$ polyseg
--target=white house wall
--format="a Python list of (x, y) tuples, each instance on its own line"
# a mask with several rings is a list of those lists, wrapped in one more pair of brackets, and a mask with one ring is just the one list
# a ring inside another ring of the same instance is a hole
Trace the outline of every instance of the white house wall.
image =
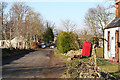
[[(117, 29), (118, 31), (118, 27), (115, 28), (105, 29), (104, 36), (105, 39), (108, 40), (108, 31), (110, 31), (110, 50), (108, 52), (108, 42), (106, 41), (104, 41), (104, 55), (105, 59), (109, 59), (109, 57), (115, 57), (115, 33)], [(113, 36), (113, 40), (112, 38)], [(120, 30), (119, 31), (120, 33)], [(119, 36), (120, 36), (120, 35), (119, 34)], [(120, 40), (120, 39), (119, 38), (119, 40)], [(120, 48), (119, 49), (120, 51)]]
[[(17, 48), (25, 48), (25, 45), (26, 39), (24, 39), (24, 38), (20, 36), (21, 37), (15, 37), (15, 38), (11, 40), (12, 47)], [(18, 44), (21, 42), (21, 45)]]
[[(10, 46), (10, 40), (0, 40), (0, 47), (2, 47), (6, 48)], [(4, 45), (1, 44), (4, 42)]]
[(2, 41), (0, 39), (0, 46), (2, 46)]
[[(120, 26), (119, 28), (119, 43), (120, 41)], [(120, 46), (119, 48), (119, 63), (120, 61)]]

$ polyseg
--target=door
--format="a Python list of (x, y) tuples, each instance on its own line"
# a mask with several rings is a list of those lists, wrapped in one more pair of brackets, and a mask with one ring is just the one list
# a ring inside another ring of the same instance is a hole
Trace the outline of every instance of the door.
[(119, 32), (120, 31), (116, 30), (115, 37), (115, 57), (118, 61), (119, 59), (119, 49), (118, 45), (119, 39)]

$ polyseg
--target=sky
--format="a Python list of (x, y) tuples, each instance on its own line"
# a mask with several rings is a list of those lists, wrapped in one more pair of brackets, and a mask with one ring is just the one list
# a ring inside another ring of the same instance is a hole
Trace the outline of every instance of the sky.
[[(101, 1), (99, 0), (98, 2), (93, 0), (94, 1), (85, 1), (81, 0), (83, 1), (79, 1), (71, 2), (73, 1), (60, 2), (50, 1), (52, 2), (48, 1), (50, 2), (46, 1), (45, 2), (39, 1), (26, 1), (25, 3), (29, 6), (34, 9), (35, 12), (39, 12), (42, 16), (45, 22), (46, 20), (52, 23), (55, 23), (56, 27), (54, 28), (59, 29), (64, 29), (62, 25), (62, 22), (60, 22), (68, 19), (72, 21), (73, 23), (77, 24), (77, 25), (76, 29), (80, 29), (85, 27), (84, 22), (84, 17), (86, 14), (89, 8), (93, 8), (97, 6), (98, 4), (103, 6), (107, 6), (112, 3), (114, 2), (106, 2), (101, 0)], [(9, 10), (10, 9), (12, 4), (13, 4), (13, 0), (12, 2), (8, 2), (8, 6), (7, 10)]]

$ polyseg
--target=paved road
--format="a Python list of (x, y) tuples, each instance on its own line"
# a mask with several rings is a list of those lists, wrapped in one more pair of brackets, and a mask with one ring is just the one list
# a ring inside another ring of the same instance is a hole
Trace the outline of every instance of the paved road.
[(62, 58), (54, 57), (54, 55), (51, 51), (51, 49), (42, 49), (44, 50), (33, 51), (35, 52), (30, 52), (30, 53), (20, 57), (15, 60), (12, 61), (8, 64), (4, 64), (9, 62), (10, 61), (6, 61), (2, 62), (4, 63), (2, 67), (3, 67), (2, 69), (3, 75), (2, 73), (3, 78), (57, 78), (61, 76), (64, 72), (66, 68), (64, 63), (60, 61), (62, 60)]

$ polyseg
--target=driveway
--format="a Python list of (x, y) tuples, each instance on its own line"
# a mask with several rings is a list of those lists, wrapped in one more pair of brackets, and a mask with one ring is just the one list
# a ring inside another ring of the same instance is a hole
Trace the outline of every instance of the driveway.
[(55, 57), (53, 53), (52, 54), (52, 49), (43, 49), (39, 50), (32, 52), (29, 53), (21, 56), (21, 57), (18, 58), (18, 56), (15, 60), (11, 60), (11, 62), (9, 62), (10, 60), (3, 61), (4, 64), (2, 66), (2, 77), (5, 78), (58, 78), (65, 72), (66, 68), (65, 63), (64, 63), (60, 61), (64, 58), (59, 57)]

